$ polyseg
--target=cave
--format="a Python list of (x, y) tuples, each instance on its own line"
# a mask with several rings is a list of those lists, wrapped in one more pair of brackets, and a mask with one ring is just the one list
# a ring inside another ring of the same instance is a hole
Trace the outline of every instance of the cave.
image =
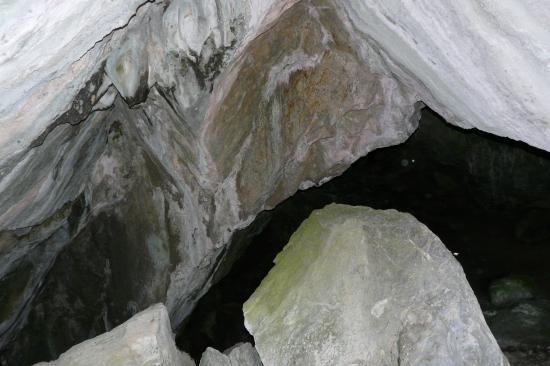
[[(272, 267), (275, 256), (282, 250), (298, 227), (313, 211), (331, 203), (337, 203), (403, 211), (411, 213), (438, 235), (460, 262), (481, 306), (488, 323), (510, 360), (519, 365), (543, 365), (550, 361), (550, 287), (547, 260), (550, 256), (550, 200), (550, 174), (545, 173), (550, 167), (550, 154), (521, 143), (474, 130), (463, 130), (450, 125), (432, 110), (425, 108), (417, 131), (403, 144), (378, 150), (360, 159), (341, 175), (320, 186), (298, 192), (272, 210), (261, 213), (249, 227), (236, 234), (232, 244), (236, 253), (230, 260), (230, 269), (222, 269), (218, 281), (201, 299), (180, 330), (176, 343), (198, 361), (207, 347), (226, 349), (239, 342), (255, 342), (244, 326), (242, 307)], [(534, 291), (504, 305), (491, 303), (490, 289), (493, 282), (505, 278), (519, 279)]]
[(550, 363), (550, 290), (544, 268), (549, 248), (550, 75), (548, 65), (550, 6), (542, 2), (471, 0), (434, 2), (427, 0), (224, 0), (32, 1), (16, 0), (0, 3), (0, 365), (29, 365), (46, 360), (51, 366), (142, 365), (206, 366), (385, 365), (537, 366)]

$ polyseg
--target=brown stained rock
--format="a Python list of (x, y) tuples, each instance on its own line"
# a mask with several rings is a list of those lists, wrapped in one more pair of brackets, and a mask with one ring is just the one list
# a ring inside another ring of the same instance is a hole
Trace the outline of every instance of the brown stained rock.
[(236, 176), (236, 189), (240, 205), (240, 217), (244, 219), (258, 212), (258, 208), (272, 207), (302, 187), (318, 184), (328, 177), (339, 175), (354, 160), (376, 148), (402, 142), (415, 129), (414, 104), (397, 82), (381, 74), (374, 73), (358, 56), (349, 45), (351, 41), (343, 26), (330, 6), (321, 8), (325, 1), (298, 4), (285, 14), (265, 33), (250, 43), (229, 72), (238, 74), (226, 93), (205, 133), (208, 149), (221, 177), (226, 179)]

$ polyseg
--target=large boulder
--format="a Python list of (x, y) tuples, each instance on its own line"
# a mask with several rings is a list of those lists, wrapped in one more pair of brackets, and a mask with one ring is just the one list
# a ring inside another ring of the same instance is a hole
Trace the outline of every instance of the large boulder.
[(187, 355), (177, 349), (173, 337), (167, 311), (164, 305), (157, 304), (139, 313), (121, 325), (111, 331), (84, 342), (75, 346), (60, 356), (58, 360), (48, 363), (40, 363), (36, 366), (142, 366), (195, 366), (194, 361)]
[(430, 230), (410, 215), (393, 210), (381, 211), (368, 208), (332, 204), (314, 212), (292, 236), (288, 245), (275, 259), (276, 265), (244, 306), (246, 327), (253, 335), (263, 363), (267, 366), (306, 365), (441, 365), (495, 366), (508, 364), (485, 321), (477, 301), (458, 262)]

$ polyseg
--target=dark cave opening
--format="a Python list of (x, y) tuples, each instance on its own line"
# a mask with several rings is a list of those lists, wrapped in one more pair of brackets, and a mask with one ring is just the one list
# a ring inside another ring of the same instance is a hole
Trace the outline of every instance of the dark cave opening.
[(550, 273), (546, 269), (550, 253), (550, 154), (511, 140), (474, 130), (464, 130), (451, 126), (426, 107), (417, 131), (404, 144), (375, 151), (355, 163), (342, 175), (321, 186), (298, 192), (273, 210), (261, 214), (251, 226), (238, 235), (251, 238), (243, 252), (224, 277), (219, 280), (199, 302), (194, 311), (178, 331), (177, 345), (198, 360), (207, 346), (222, 350), (241, 342), (253, 340), (244, 327), (242, 305), (259, 285), (273, 265), (273, 259), (287, 243), (291, 235), (312, 211), (333, 202), (384, 209), (392, 208), (412, 214), (437, 234), (460, 262), (484, 312), (487, 322), (513, 365), (534, 363), (550, 359)]

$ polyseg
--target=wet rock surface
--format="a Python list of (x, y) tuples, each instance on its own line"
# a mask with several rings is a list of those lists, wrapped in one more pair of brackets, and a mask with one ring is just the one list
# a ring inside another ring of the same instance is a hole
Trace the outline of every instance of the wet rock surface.
[[(356, 159), (377, 148), (403, 142), (415, 128), (421, 99), (459, 126), (474, 126), (548, 149), (548, 88), (544, 47), (549, 6), (538, 1), (518, 4), (468, 1), (460, 5), (447, 1), (435, 6), (430, 2), (375, 1), (289, 0), (172, 1), (152, 0), (100, 3), (60, 0), (52, 4), (16, 1), (0, 5), (0, 81), (0, 333), (0, 364), (23, 364), (56, 357), (73, 344), (110, 329), (155, 302), (166, 302), (174, 326), (179, 326), (216, 277), (217, 268), (228, 253), (228, 242), (236, 231), (247, 226), (261, 210), (272, 208), (298, 190), (319, 184), (343, 172)], [(530, 256), (548, 237), (542, 229), (546, 200), (525, 207), (523, 219), (507, 218), (516, 228), (514, 237), (526, 245)], [(469, 163), (483, 168), (483, 149)], [(520, 189), (523, 199), (532, 196), (529, 190)], [(507, 241), (497, 229), (493, 235)], [(544, 191), (542, 183), (531, 192)], [(451, 182), (446, 190), (458, 188)]]
[(331, 205), (313, 212), (292, 236), (289, 242), (275, 260), (275, 265), (243, 308), (246, 326), (253, 336), (264, 365), (345, 365), (350, 364), (403, 365), (509, 365), (485, 322), (476, 299), (459, 264), (436, 236), (410, 215), (391, 210), (379, 211), (364, 207), (337, 205)]
[(548, 341), (550, 338), (550, 301), (545, 299), (529, 300), (508, 307), (496, 309), (487, 308), (485, 312), (488, 323), (504, 349), (525, 348), (531, 348), (536, 349), (548, 346)]

